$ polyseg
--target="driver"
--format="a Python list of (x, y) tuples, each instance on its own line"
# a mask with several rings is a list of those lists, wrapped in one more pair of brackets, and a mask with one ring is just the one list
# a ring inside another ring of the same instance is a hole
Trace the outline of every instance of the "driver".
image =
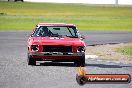
[(39, 36), (51, 36), (52, 32), (50, 30), (49, 31), (47, 27), (42, 27), (42, 29), (40, 29)]

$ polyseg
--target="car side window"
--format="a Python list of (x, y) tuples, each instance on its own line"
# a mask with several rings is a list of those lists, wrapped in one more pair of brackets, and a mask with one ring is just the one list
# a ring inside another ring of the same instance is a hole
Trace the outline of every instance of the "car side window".
[(42, 27), (40, 27), (37, 33), (37, 36), (43, 36), (44, 35), (44, 31)]

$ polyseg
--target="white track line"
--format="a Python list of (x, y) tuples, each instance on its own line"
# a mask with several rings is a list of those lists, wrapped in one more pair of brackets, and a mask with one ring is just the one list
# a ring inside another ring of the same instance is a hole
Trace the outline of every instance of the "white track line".
[(85, 59), (95, 59), (99, 57), (96, 55), (85, 55)]
[[(96, 55), (85, 55), (85, 59), (95, 59), (99, 57)], [(44, 63), (44, 61), (36, 61), (36, 65), (40, 65), (40, 63)]]

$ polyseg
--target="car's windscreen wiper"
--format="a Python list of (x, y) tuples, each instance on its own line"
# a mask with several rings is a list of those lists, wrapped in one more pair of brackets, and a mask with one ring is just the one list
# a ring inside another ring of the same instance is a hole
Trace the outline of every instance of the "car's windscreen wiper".
[(48, 37), (64, 37), (61, 35), (51, 35)]
[(68, 36), (66, 37), (74, 38), (78, 38), (78, 36)]

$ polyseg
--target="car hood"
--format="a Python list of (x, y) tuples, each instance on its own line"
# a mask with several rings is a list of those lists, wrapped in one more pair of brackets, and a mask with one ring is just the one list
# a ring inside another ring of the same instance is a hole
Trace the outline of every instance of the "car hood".
[(43, 45), (65, 45), (69, 46), (67, 45), (72, 46), (70, 45), (79, 46), (84, 46), (84, 41), (80, 40), (79, 38), (75, 38), (63, 37), (33, 37), (30, 39), (32, 42), (32, 44)]

